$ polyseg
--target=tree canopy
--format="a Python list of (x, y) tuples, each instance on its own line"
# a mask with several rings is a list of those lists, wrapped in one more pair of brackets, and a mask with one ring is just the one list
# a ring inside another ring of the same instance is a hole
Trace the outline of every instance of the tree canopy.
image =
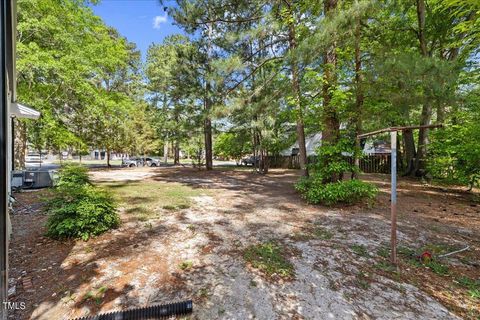
[[(77, 1), (30, 0), (18, 2), (18, 33), (17, 48), (18, 100), (31, 105), (40, 111), (42, 115), (39, 120), (27, 123), (29, 140), (37, 150), (71, 150), (81, 154), (91, 147), (112, 151), (148, 152), (152, 150), (153, 144), (134, 144), (137, 134), (143, 135), (150, 130), (146, 122), (139, 126), (138, 119), (145, 118), (146, 105), (143, 99), (143, 89), (140, 56), (134, 44), (130, 43), (114, 29), (109, 27), (82, 2)], [(139, 147), (145, 150), (134, 150)]]
[[(18, 43), (18, 98), (43, 112), (40, 121), (26, 123), (29, 141), (38, 149), (61, 150), (67, 149), (80, 153), (92, 148), (140, 154), (160, 152), (161, 146), (172, 147), (175, 163), (179, 162), (181, 149), (200, 160), (210, 170), (214, 156), (238, 158), (251, 154), (258, 158), (257, 171), (267, 173), (271, 159), (295, 142), (298, 146), (300, 165), (303, 175), (322, 172), (324, 184), (341, 180), (345, 171), (352, 169), (342, 161), (344, 153), (360, 156), (361, 143), (356, 145), (355, 136), (364, 132), (390, 126), (444, 123), (448, 129), (433, 135), (426, 129), (403, 133), (399, 142), (401, 164), (405, 174), (425, 176), (452, 177), (471, 183), (477, 175), (475, 169), (458, 170), (478, 167), (477, 156), (466, 151), (476, 149), (475, 139), (468, 143), (459, 143), (469, 136), (474, 136), (479, 87), (479, 7), (476, 1), (438, 0), (395, 1), (337, 0), (313, 1), (284, 1), (178, 0), (174, 3), (159, 1), (184, 33), (167, 37), (162, 43), (151, 44), (144, 64), (136, 47), (94, 14), (84, 1), (20, 0), (19, 4)], [(322, 131), (322, 147), (318, 152), (315, 166), (307, 157), (306, 137)]]

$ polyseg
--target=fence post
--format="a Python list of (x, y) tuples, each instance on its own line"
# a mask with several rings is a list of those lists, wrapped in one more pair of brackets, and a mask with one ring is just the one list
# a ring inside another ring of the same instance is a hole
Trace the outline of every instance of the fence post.
[(397, 155), (397, 131), (391, 131), (391, 260), (392, 264), (397, 264), (397, 254), (396, 250), (397, 234), (397, 214), (396, 210), (397, 202), (397, 174), (396, 169), (397, 163), (396, 159)]

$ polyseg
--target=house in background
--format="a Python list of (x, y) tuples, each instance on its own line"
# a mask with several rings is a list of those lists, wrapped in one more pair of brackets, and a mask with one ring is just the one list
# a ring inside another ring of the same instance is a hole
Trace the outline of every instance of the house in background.
[[(367, 139), (363, 144), (362, 150), (365, 155), (376, 155), (391, 154), (390, 143), (382, 140), (375, 140)], [(320, 132), (307, 136), (305, 140), (307, 157), (314, 156), (316, 155), (316, 151), (322, 144), (322, 134), (323, 133)], [(299, 146), (297, 141), (291, 146), (280, 152), (280, 156), (294, 156), (298, 155)], [(346, 156), (348, 156), (351, 154), (346, 153), (342, 153)]]
[[(314, 156), (316, 153), (316, 149), (321, 146), (322, 134), (323, 133), (320, 132), (307, 136), (305, 140), (307, 157), (310, 156)], [(280, 152), (281, 157), (282, 156), (294, 156), (298, 155), (299, 145), (297, 140), (293, 145), (288, 148), (287, 148)]]
[(363, 149), (363, 153), (367, 155), (373, 155), (390, 154), (391, 152), (391, 147), (390, 142), (388, 142), (381, 140), (375, 140), (368, 139), (365, 143)]

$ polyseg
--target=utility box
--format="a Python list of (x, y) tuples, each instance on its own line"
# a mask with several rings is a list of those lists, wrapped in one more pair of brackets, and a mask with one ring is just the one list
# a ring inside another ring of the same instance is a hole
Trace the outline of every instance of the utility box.
[(53, 174), (55, 174), (51, 171), (24, 171), (23, 182), (22, 188), (42, 188), (49, 187), (53, 186)]
[(11, 183), (11, 187), (15, 189), (22, 188), (24, 183), (24, 172), (22, 171), (14, 170), (16, 171), (12, 171)]

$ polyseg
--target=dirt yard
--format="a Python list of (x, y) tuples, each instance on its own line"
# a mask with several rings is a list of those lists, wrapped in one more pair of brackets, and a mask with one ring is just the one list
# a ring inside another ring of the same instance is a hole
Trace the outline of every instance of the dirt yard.
[[(426, 186), (417, 181), (399, 180), (399, 249), (401, 260), (398, 271), (388, 264), (389, 218), (388, 176), (366, 176), (362, 178), (376, 182), (381, 191), (375, 203), (370, 205), (331, 208), (308, 205), (294, 192), (293, 183), (298, 179), (296, 171), (275, 170), (264, 176), (245, 170), (218, 169), (208, 172), (187, 168), (144, 168), (91, 172), (97, 184), (122, 191), (121, 227), (88, 241), (54, 241), (43, 236), (46, 218), (41, 209), (41, 203), (50, 191), (25, 192), (16, 195), (19, 201), (13, 218), (13, 237), (10, 248), (10, 270), (11, 286), (16, 288), (11, 301), (26, 301), (26, 308), (11, 315), (11, 319), (64, 319), (118, 309), (191, 299), (195, 302), (192, 319), (477, 319), (480, 315), (480, 297), (476, 296), (480, 279), (480, 205), (475, 202), (472, 194), (459, 190)], [(245, 261), (244, 254), (248, 247), (269, 241), (274, 242), (282, 249), (294, 272), (293, 277), (267, 276)], [(423, 265), (416, 256), (426, 250), (438, 255), (461, 249), (469, 245), (469, 250), (440, 259), (435, 264)], [(170, 197), (157, 199), (154, 195), (168, 192)], [(191, 192), (187, 199), (178, 197)], [(130, 186), (137, 191), (129, 193)]]

